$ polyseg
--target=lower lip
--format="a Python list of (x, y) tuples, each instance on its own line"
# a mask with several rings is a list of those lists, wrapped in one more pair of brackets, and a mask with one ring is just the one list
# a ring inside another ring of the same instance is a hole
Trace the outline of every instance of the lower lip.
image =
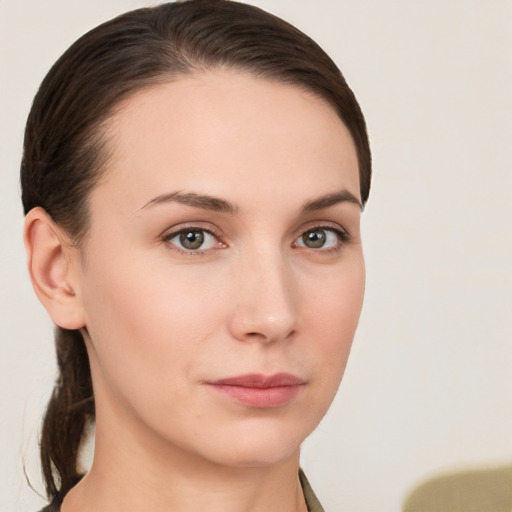
[(283, 406), (290, 402), (301, 390), (302, 385), (297, 385), (277, 386), (265, 388), (237, 386), (236, 385), (208, 384), (209, 387), (218, 393), (244, 406), (255, 408), (273, 408)]

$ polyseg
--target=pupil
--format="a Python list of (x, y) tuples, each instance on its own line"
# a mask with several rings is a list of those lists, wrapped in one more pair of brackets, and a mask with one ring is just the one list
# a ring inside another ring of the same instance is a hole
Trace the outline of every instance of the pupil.
[(303, 236), (303, 240), (306, 246), (312, 248), (318, 248), (322, 247), (325, 243), (326, 236), (324, 230), (319, 230), (315, 231), (308, 232)]
[(204, 241), (204, 234), (199, 231), (191, 231), (189, 232), (185, 232), (180, 235), (180, 241), (183, 246), (184, 247), (192, 250), (200, 248)]

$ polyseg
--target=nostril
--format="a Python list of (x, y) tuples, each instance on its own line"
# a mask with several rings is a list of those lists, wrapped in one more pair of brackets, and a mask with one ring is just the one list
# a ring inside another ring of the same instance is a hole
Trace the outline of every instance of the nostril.
[(256, 339), (260, 338), (264, 340), (265, 340), (269, 337), (265, 335), (265, 334), (257, 332), (250, 332), (246, 333), (246, 335), (247, 338)]
[(288, 340), (292, 338), (295, 333), (295, 330), (291, 330), (288, 334), (281, 333), (275, 332), (276, 333), (268, 332), (268, 333), (254, 331), (245, 333), (245, 339), (247, 340), (258, 341), (268, 343), (281, 339), (282, 340)]

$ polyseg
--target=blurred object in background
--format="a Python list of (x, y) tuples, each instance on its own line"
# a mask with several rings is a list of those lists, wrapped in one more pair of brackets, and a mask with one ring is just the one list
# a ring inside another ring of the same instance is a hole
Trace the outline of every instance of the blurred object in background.
[(416, 487), (407, 497), (403, 506), (403, 512), (512, 512), (512, 466), (503, 466), (505, 467), (467, 470), (435, 477)]

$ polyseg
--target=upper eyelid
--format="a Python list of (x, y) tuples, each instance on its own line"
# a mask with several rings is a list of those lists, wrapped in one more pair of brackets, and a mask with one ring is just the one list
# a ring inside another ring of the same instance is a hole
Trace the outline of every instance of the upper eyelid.
[(159, 238), (166, 238), (173, 237), (183, 232), (188, 230), (193, 231), (203, 231), (212, 235), (219, 239), (222, 235), (220, 231), (208, 224), (208, 227), (204, 226), (202, 221), (198, 222), (185, 223), (175, 226), (167, 228), (160, 233)]
[(186, 228), (182, 228), (175, 231), (171, 231), (167, 233), (164, 232), (163, 237), (163, 238), (167, 239), (171, 239), (174, 238), (184, 232), (190, 232), (197, 231), (206, 233), (216, 238), (220, 238), (214, 232), (208, 229), (204, 228), (184, 227)]
[(335, 232), (339, 232), (349, 236), (350, 234), (349, 230), (348, 230), (337, 222), (329, 221), (315, 221), (306, 226), (302, 226), (296, 231), (297, 235), (295, 236), (300, 236), (305, 233), (317, 229), (321, 229), (330, 230)]
[(308, 233), (313, 232), (317, 230), (329, 231), (341, 236), (344, 238), (349, 238), (350, 236), (349, 232), (346, 230), (340, 227), (331, 226), (327, 225), (319, 225), (307, 229), (303, 231), (299, 234), (299, 238), (305, 234)]

